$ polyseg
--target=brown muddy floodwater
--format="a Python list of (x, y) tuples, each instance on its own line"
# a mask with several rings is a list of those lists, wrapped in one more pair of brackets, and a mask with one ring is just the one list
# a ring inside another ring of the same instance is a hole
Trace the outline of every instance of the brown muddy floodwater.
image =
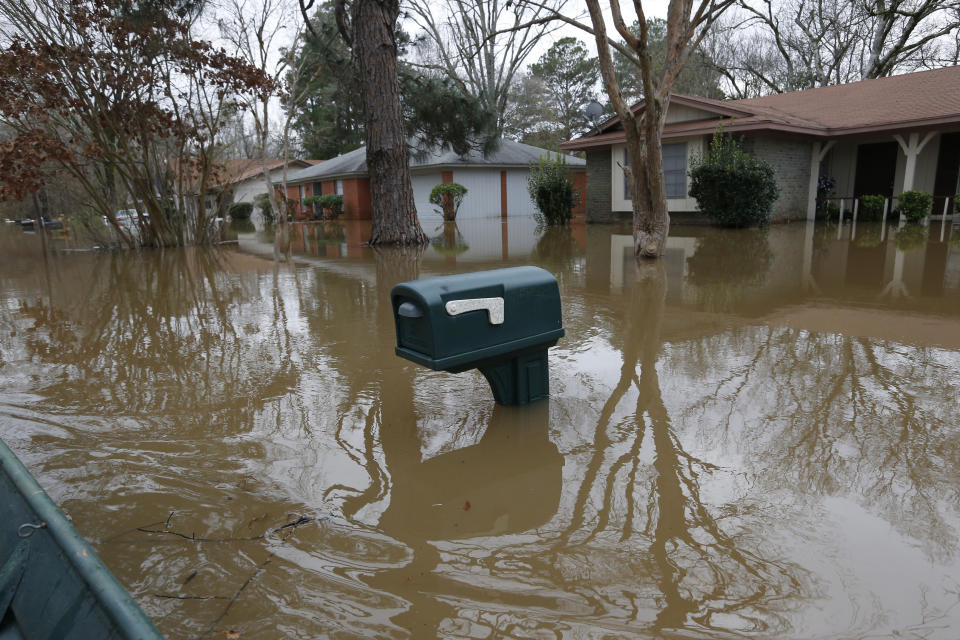
[[(363, 226), (294, 225), (291, 261), (275, 261), (267, 235), (241, 234), (239, 248), (98, 253), (42, 252), (37, 236), (0, 228), (0, 433), (166, 635), (172, 638), (628, 638), (960, 638), (960, 230), (936, 221), (918, 228), (796, 224), (752, 232), (676, 226), (664, 261), (641, 269), (629, 254), (630, 237), (620, 228), (593, 226), (540, 234), (530, 223), (491, 220), (429, 230), (437, 239), (423, 252), (372, 251), (361, 246)], [(543, 265), (560, 281), (566, 337), (551, 351), (551, 399), (525, 408), (498, 407), (480, 373), (438, 374), (397, 358), (388, 293), (396, 281), (521, 264)]]

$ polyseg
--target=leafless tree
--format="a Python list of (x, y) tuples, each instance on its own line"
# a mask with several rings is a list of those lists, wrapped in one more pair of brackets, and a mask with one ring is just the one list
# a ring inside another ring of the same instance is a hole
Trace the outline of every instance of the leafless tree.
[(425, 0), (409, 0), (410, 19), (422, 30), (418, 46), (419, 64), (439, 71), (461, 84), (466, 92), (479, 98), (497, 116), (497, 128), (500, 132), (504, 125), (504, 114), (508, 107), (510, 88), (523, 63), (541, 38), (555, 27), (553, 23), (542, 19), (563, 11), (566, 0), (546, 0), (542, 3), (512, 3), (507, 0), (444, 0), (438, 3)]
[[(306, 28), (298, 19), (298, 5), (286, 0), (230, 0), (226, 7), (226, 14), (218, 22), (221, 36), (235, 47), (239, 55), (271, 78), (276, 86), (283, 87), (280, 97), (287, 107), (299, 98), (291, 88), (294, 84), (289, 81), (291, 76), (295, 77), (306, 72), (295, 63), (294, 54)], [(289, 215), (287, 193), (287, 167), (289, 162), (290, 138), (293, 109), (287, 108), (279, 126), (279, 137), (283, 163), (279, 198), (267, 162), (272, 137), (271, 106), (276, 96), (273, 91), (263, 91), (250, 97), (247, 106), (252, 117), (264, 183), (276, 219), (284, 228)], [(290, 25), (298, 25), (291, 30)]]
[(707, 43), (716, 54), (716, 67), (727, 79), (729, 92), (741, 98), (889, 76), (895, 73), (950, 64), (956, 59), (958, 31), (960, 27), (960, 3), (956, 0), (859, 0), (852, 2), (837, 0), (740, 0), (740, 35)]

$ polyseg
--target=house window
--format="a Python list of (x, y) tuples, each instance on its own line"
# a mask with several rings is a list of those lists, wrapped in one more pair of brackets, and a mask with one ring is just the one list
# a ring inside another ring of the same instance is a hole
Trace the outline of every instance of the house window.
[(663, 145), (662, 149), (663, 169), (666, 194), (667, 198), (686, 198), (687, 194), (686, 180), (687, 174), (687, 143)]
[[(667, 199), (687, 198), (687, 186), (686, 182), (687, 172), (687, 143), (666, 144), (662, 146), (663, 171)], [(631, 200), (629, 180), (625, 176), (624, 183), (624, 200)], [(623, 167), (630, 167), (629, 155), (624, 148), (623, 159)]]
[(341, 180), (336, 180), (335, 185), (335, 194), (338, 195), (343, 195), (343, 181)]
[(319, 182), (313, 182), (312, 185), (312, 192), (314, 196), (318, 196), (322, 195), (322, 184)]

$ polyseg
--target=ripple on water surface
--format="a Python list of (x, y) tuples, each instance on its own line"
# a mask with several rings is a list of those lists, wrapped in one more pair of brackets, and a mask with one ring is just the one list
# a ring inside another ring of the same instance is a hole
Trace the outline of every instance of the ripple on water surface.
[[(960, 625), (960, 470), (960, 246), (934, 226), (908, 245), (874, 227), (787, 225), (755, 232), (676, 226), (660, 263), (638, 263), (629, 255), (630, 237), (617, 227), (593, 226), (543, 232), (524, 222), (492, 220), (441, 229), (425, 251), (373, 251), (362, 246), (363, 225), (293, 225), (293, 262), (275, 263), (262, 234), (241, 236), (241, 249), (47, 255), (10, 228), (0, 235), (0, 432), (168, 637), (451, 637), (745, 637), (837, 638), (896, 635), (952, 639)], [(567, 336), (551, 351), (551, 399), (528, 407), (496, 407), (482, 375), (433, 373), (395, 357), (389, 290), (402, 279), (536, 263), (557, 275)]]

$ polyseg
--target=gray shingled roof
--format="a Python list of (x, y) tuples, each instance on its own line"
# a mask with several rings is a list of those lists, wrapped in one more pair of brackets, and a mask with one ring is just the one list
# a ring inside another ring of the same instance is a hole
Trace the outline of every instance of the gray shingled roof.
[[(506, 139), (502, 139), (498, 150), (484, 158), (481, 152), (473, 151), (465, 156), (460, 156), (447, 147), (434, 149), (423, 154), (411, 153), (411, 171), (415, 173), (444, 168), (526, 168), (537, 162), (541, 156), (555, 152)], [(318, 165), (293, 172), (288, 175), (288, 183), (294, 183), (338, 179), (367, 175), (366, 156), (365, 146), (345, 154), (325, 161)], [(585, 160), (573, 156), (565, 155), (566, 164), (574, 167), (586, 165)]]

